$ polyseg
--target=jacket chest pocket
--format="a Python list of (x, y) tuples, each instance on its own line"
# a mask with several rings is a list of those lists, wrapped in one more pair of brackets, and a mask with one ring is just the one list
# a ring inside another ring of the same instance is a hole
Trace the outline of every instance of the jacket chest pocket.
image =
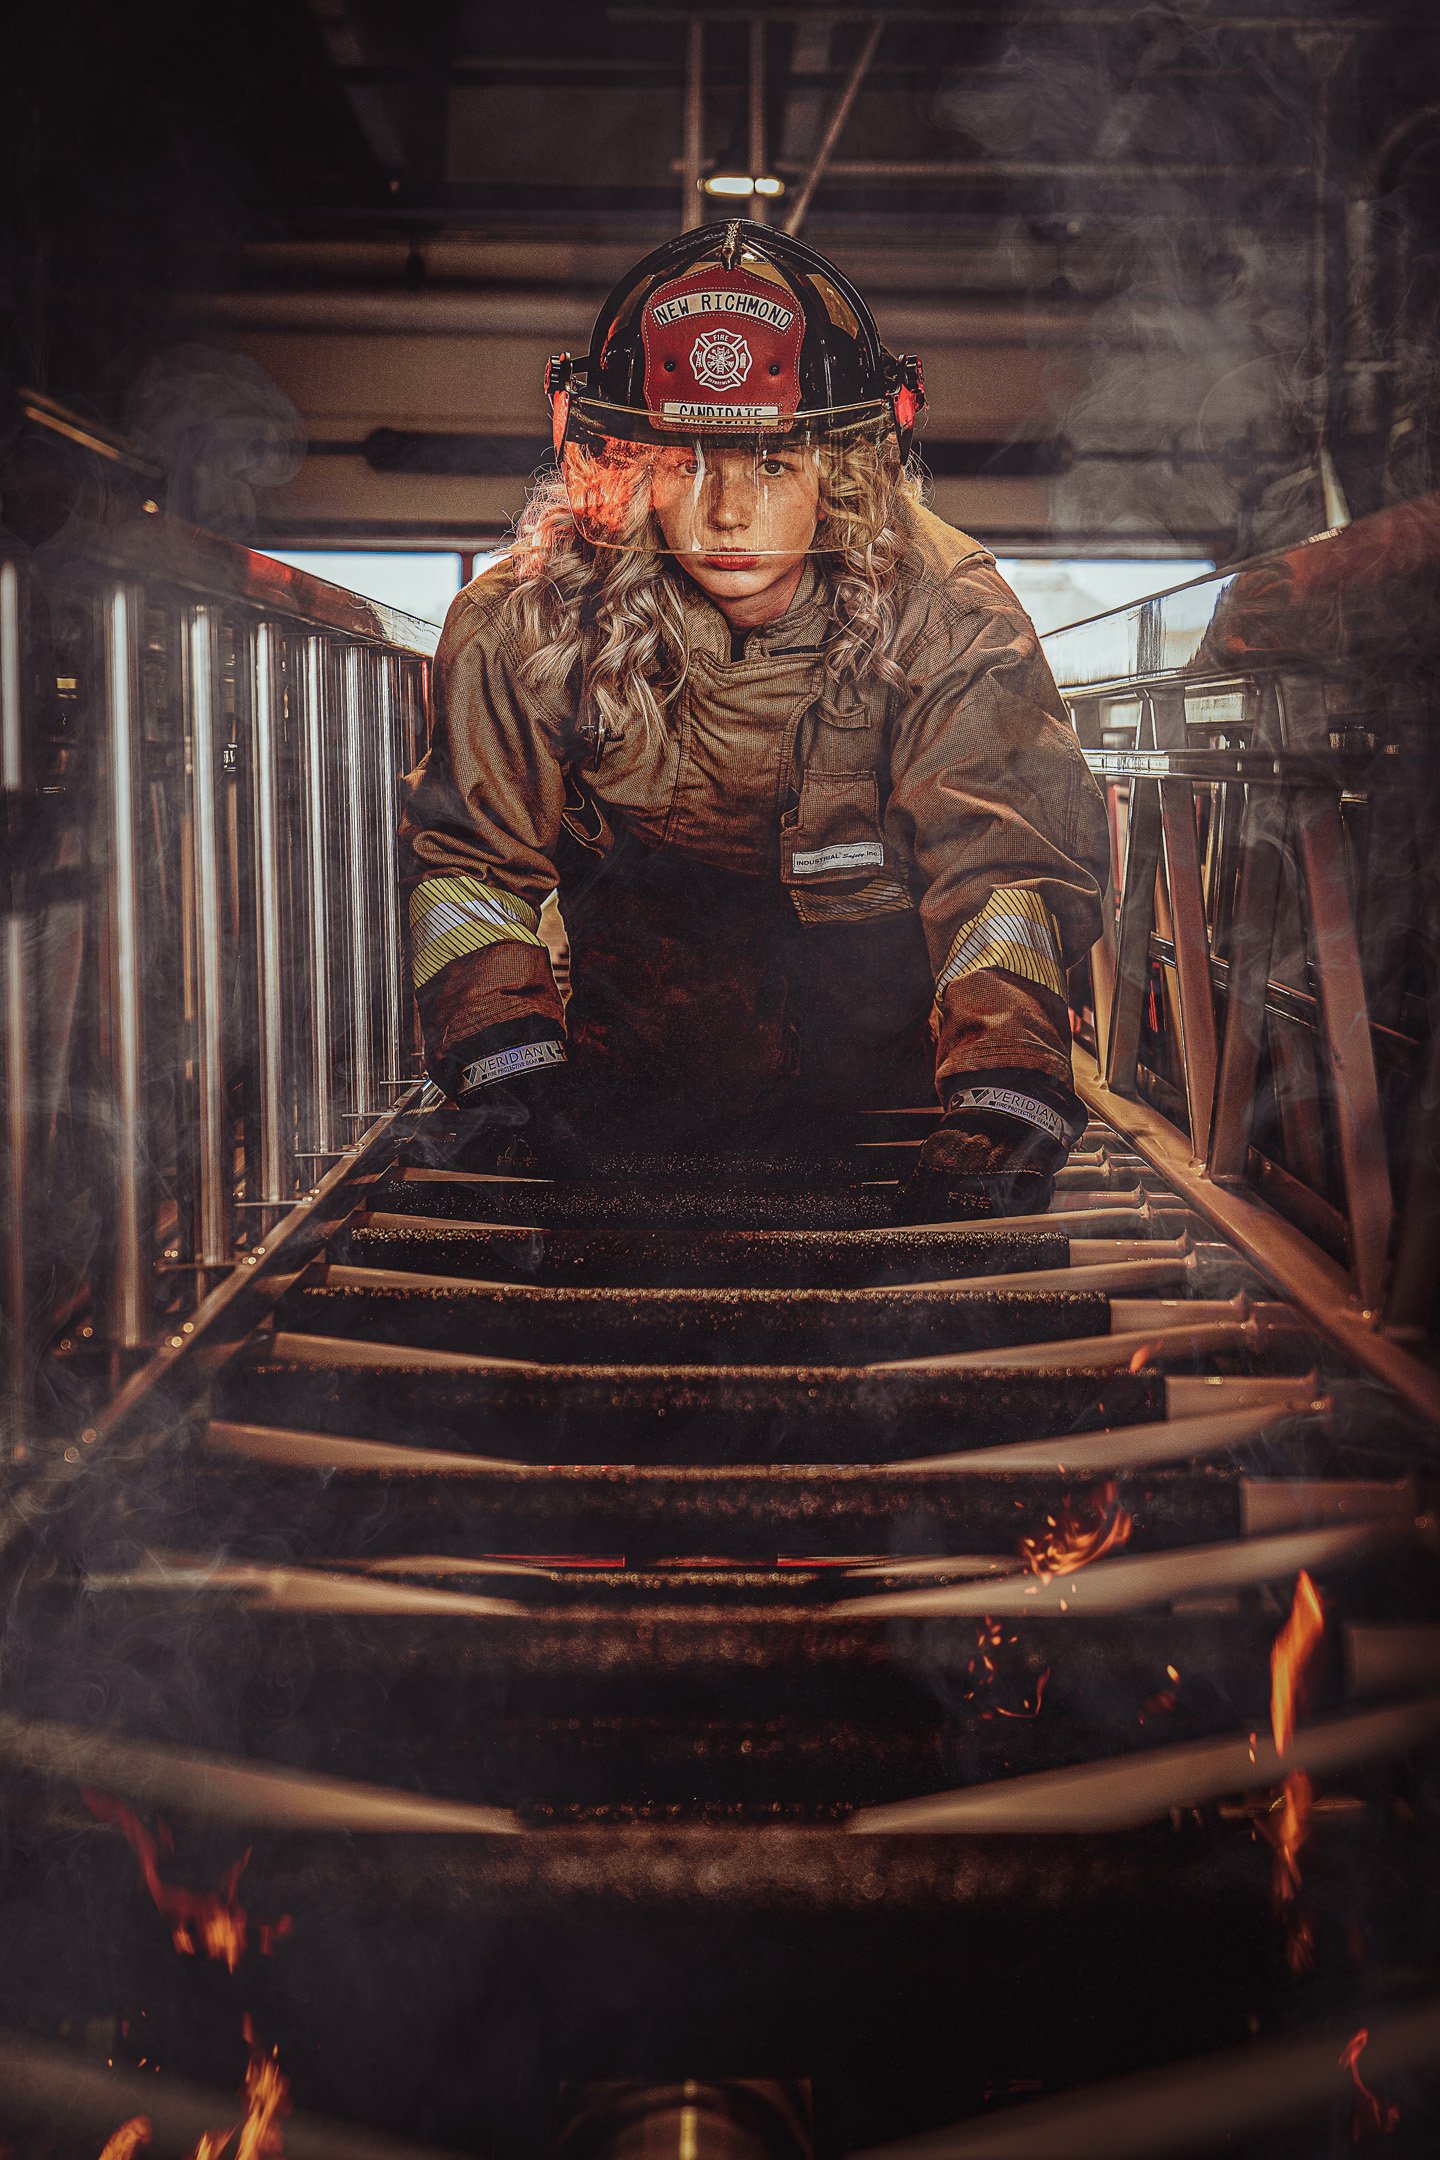
[(882, 833), (878, 779), (874, 771), (847, 772), (807, 769), (803, 775), (798, 810), (781, 832), (781, 879), (802, 924), (867, 922), (878, 916), (910, 912), (913, 906), (905, 869), (892, 861)]
[(803, 775), (798, 811), (781, 833), (781, 879), (789, 888), (834, 890), (871, 879), (886, 865), (886, 851), (881, 831), (878, 781), (874, 772), (832, 772), (809, 769)]

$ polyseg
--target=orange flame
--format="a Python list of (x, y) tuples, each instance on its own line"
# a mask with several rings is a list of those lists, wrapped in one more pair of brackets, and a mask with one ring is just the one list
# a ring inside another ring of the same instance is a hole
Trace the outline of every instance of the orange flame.
[[(1299, 1855), (1309, 1834), (1314, 1792), (1307, 1773), (1296, 1770), (1287, 1775), (1269, 1821), (1260, 1825), (1274, 1850), (1272, 1897), (1277, 1912), (1286, 1914), (1287, 1961), (1294, 1972), (1307, 1970), (1313, 1958), (1314, 1938), (1308, 1918), (1297, 1909), (1301, 1879)], [(1309, 1573), (1299, 1572), (1290, 1613), (1271, 1651), (1271, 1722), (1277, 1753), (1283, 1756), (1294, 1736), (1296, 1708), (1302, 1696), (1305, 1671), (1324, 1632), (1322, 1604)]]
[[(261, 2160), (262, 2155), (283, 2155), (283, 2142), (278, 2120), (290, 2111), (288, 2084), (278, 2067), (278, 2050), (272, 2048), (268, 2056), (256, 2041), (248, 2016), (244, 2023), (244, 2034), (251, 2051), (242, 2090), (247, 2106), (247, 2114), (241, 2126), (233, 2160)], [(205, 2156), (197, 2154), (194, 2160), (205, 2160)]]
[(1396, 2105), (1382, 2100), (1362, 2079), (1358, 2066), (1359, 2058), (1368, 2043), (1368, 2028), (1361, 2028), (1346, 2045), (1338, 2059), (1339, 2067), (1349, 2069), (1358, 2093), (1352, 2125), (1352, 2140), (1357, 2143), (1368, 2133), (1390, 2134), (1396, 2128), (1400, 2119), (1400, 2111)]
[(1111, 1480), (1096, 1488), (1079, 1506), (1072, 1506), (1068, 1496), (1062, 1501), (1057, 1515), (1047, 1517), (1044, 1532), (1020, 1540), (1019, 1553), (1028, 1569), (1044, 1581), (1075, 1572), (1109, 1552), (1127, 1544), (1133, 1529), (1133, 1516), (1119, 1504), (1116, 1481)]
[(1283, 1756), (1293, 1735), (1297, 1703), (1304, 1671), (1324, 1630), (1323, 1609), (1311, 1577), (1303, 1569), (1297, 1578), (1291, 1612), (1271, 1650), (1271, 1713), (1272, 1729), (1277, 1752)]
[(153, 2126), (147, 2117), (137, 2116), (117, 2128), (108, 2139), (98, 2160), (134, 2160), (134, 2155), (150, 2142)]
[[(99, 1820), (113, 1823), (136, 1855), (145, 1885), (156, 1907), (169, 1926), (176, 1951), (194, 1956), (198, 1949), (235, 1972), (250, 1940), (250, 1921), (237, 1896), (239, 1879), (250, 1859), (249, 1850), (227, 1871), (217, 1892), (198, 1893), (164, 1882), (159, 1869), (159, 1853), (173, 1851), (173, 1836), (161, 1820), (152, 1834), (128, 1808), (108, 1795), (87, 1789), (82, 1792), (87, 1809)], [(273, 1924), (259, 1924), (255, 1931), (260, 1954), (269, 1956), (276, 1942), (289, 1934), (292, 1922), (288, 1914)]]
[[(276, 2049), (267, 2052), (257, 2044), (248, 2015), (242, 2026), (250, 2054), (240, 2094), (247, 2108), (241, 2123), (203, 2133), (186, 2160), (248, 2160), (283, 2160), (283, 2141), (279, 2120), (290, 2111), (289, 2086), (279, 2068)], [(99, 2160), (133, 2160), (137, 2152), (151, 2140), (152, 2128), (149, 2119), (138, 2116), (115, 2131), (104, 2148)]]

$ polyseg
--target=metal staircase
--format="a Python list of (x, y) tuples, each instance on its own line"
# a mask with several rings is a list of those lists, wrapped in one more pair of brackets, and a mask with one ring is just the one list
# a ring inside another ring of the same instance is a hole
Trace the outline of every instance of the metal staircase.
[[(225, 1102), (225, 1207), (241, 1225), (224, 1266), (165, 1260), (193, 1217), (184, 1196), (135, 1247), (149, 1345), (122, 1356), (103, 1297), (78, 1293), (25, 1373), (7, 1497), (8, 1619), (1, 1684), (0, 2131), (18, 2154), (89, 2154), (142, 2114), (157, 2155), (237, 2121), (250, 2032), (275, 2051), (293, 2097), (287, 2154), (653, 2155), (1315, 2154), (1374, 2137), (1394, 2155), (1433, 2150), (1440, 2037), (1434, 1897), (1440, 1684), (1433, 1445), (1440, 1387), (1416, 1337), (1374, 1319), (1395, 1239), (1374, 1246), (1374, 1140), (1360, 1244), (1345, 1230), (1346, 1174), (1304, 1203), (1298, 1157), (1251, 1148), (1229, 1180), (1206, 1169), (1197, 988), (1212, 973), (1210, 1074), (1238, 1071), (1217, 921), (1223, 789), (1262, 790), (1200, 764), (1124, 768), (1125, 744), (1096, 739), (1091, 756), (1130, 809), (1131, 899), (1119, 857), (1118, 963), (1078, 990), (1081, 1072), (1095, 1115), (1043, 1219), (897, 1226), (894, 1192), (935, 1112), (903, 1106), (830, 1133), (812, 1155), (614, 1156), (570, 1188), (436, 1168), (398, 1014), (366, 1081), (401, 1083), (389, 1110), (355, 1095), (356, 1140), (266, 1191), (298, 1128), (275, 1121), (256, 1191), (246, 1141), (268, 1084), (251, 1061)], [(419, 659), (344, 660), (313, 589), (267, 650), (280, 755), (305, 744), (305, 686)], [(328, 885), (291, 878), (282, 820), (274, 951), (315, 953)], [(1146, 708), (1132, 669), (1072, 691), (1083, 740)], [(362, 881), (328, 945), (339, 999), (373, 893)], [(275, 1070), (295, 1074), (314, 1016), (299, 999), (277, 1019)], [(1300, 990), (1264, 980), (1242, 1010), (1295, 1026)], [(235, 981), (265, 981), (263, 880)], [(249, 787), (243, 665), (218, 693), (238, 713), (235, 786)], [(1145, 785), (1161, 789), (1159, 856), (1143, 834)], [(1202, 902), (1200, 971), (1176, 888)]]

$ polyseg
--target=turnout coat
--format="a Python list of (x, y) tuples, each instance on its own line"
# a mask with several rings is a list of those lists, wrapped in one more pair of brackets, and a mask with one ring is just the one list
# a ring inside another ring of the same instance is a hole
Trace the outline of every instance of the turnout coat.
[[(596, 747), (577, 709), (578, 685), (547, 693), (525, 683), (506, 603), (512, 572), (503, 559), (456, 597), (437, 653), (432, 744), (405, 787), (402, 839), (414, 979), (432, 1073), (475, 1035), (513, 1021), (569, 1038), (569, 1057), (592, 1113), (687, 1128), (759, 1114), (924, 1102), (970, 1073), (1028, 1070), (1068, 1087), (1070, 1066), (1065, 970), (1097, 938), (1108, 855), (1105, 814), (1029, 620), (982, 547), (921, 508), (909, 511), (890, 652), (903, 681), (869, 681), (835, 713), (820, 710), (825, 644), (834, 627), (820, 559), (808, 564), (792, 606), (779, 620), (742, 634), (680, 573), (690, 664), (663, 731), (635, 722)], [(541, 907), (556, 888), (571, 950), (568, 1013), (540, 929)]]

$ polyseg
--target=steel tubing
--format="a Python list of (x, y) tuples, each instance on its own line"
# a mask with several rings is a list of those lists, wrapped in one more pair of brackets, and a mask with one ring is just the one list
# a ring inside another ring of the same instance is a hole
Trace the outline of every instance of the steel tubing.
[(106, 977), (104, 1004), (109, 1130), (103, 1137), (110, 1184), (102, 1216), (108, 1231), (102, 1325), (110, 1347), (123, 1353), (143, 1348), (151, 1333), (152, 1206), (144, 1060), (145, 939), (141, 911), (143, 700), (141, 671), (144, 601), (139, 587), (118, 581), (105, 590), (102, 612), (105, 752), (100, 857), (104, 866)]
[[(0, 1396), (5, 1432), (15, 1441), (28, 1434), (32, 1413), (30, 1376), (33, 1348), (30, 1339), (30, 1211), (38, 1164), (34, 1159), (34, 1016), (27, 895), (19, 862), (11, 860), (4, 872), (8, 888), (0, 902), (0, 1031), (3, 1035), (4, 1107), (4, 1153), (0, 1168), (0, 1326), (4, 1332)], [(19, 562), (0, 552), (0, 810), (7, 826), (18, 825), (27, 773), (27, 749), (22, 687), (22, 580)]]
[[(121, 2123), (143, 2117), (149, 2129), (142, 2147), (147, 2160), (189, 2160), (205, 2136), (236, 2126), (245, 2106), (234, 2094), (196, 2084), (167, 2070), (162, 2078), (89, 2057), (74, 2047), (35, 2039), (31, 2034), (0, 2034), (0, 2132), (39, 2134), (49, 2151), (55, 2138), (100, 2149)], [(461, 2160), (461, 2156), (347, 2123), (292, 2111), (283, 2117), (284, 2148), (289, 2160)]]
[(1224, 1796), (1278, 1784), (1294, 1770), (1319, 1777), (1404, 1756), (1440, 1738), (1440, 1696), (1430, 1695), (1381, 1709), (1358, 1712), (1298, 1728), (1282, 1757), (1264, 1729), (1016, 1779), (858, 1812), (847, 1826), (852, 1833), (992, 1834), (1091, 1834), (1133, 1829), (1162, 1820), (1174, 1809), (1200, 1808)]
[[(895, 1362), (871, 1370), (1042, 1370), (1071, 1365), (1088, 1369), (1138, 1369), (1155, 1363), (1259, 1359), (1292, 1362), (1313, 1359), (1316, 1344), (1303, 1322), (1284, 1305), (1250, 1306), (1248, 1299), (1220, 1303), (1234, 1318), (1209, 1318), (1203, 1302), (1128, 1301), (1121, 1315), (1111, 1308), (1112, 1333), (1102, 1336), (1041, 1341)], [(1136, 1325), (1145, 1304), (1149, 1302), (1155, 1317), (1146, 1324)]]
[(341, 1036), (341, 1014), (335, 997), (338, 956), (335, 932), (341, 912), (337, 890), (337, 769), (335, 665), (327, 639), (317, 633), (299, 639), (294, 685), (299, 759), (300, 865), (300, 992), (297, 1011), (299, 1042), (299, 1152), (302, 1164), (312, 1168), (337, 1155), (352, 1136), (339, 1122), (336, 1052)]
[(1326, 2111), (1353, 2114), (1358, 2092), (1347, 2057), (1362, 2031), (1365, 2039), (1358, 2067), (1368, 2088), (1383, 2092), (1397, 2082), (1440, 2071), (1440, 2000), (1432, 1999), (1405, 2009), (1356, 2010), (1346, 2023), (1321, 2034), (1252, 2043), (1004, 2110), (992, 2117), (864, 2151), (856, 2160), (1181, 2160), (1233, 2147), (1258, 2152), (1255, 2140), (1278, 2132), (1289, 2145), (1291, 2124)]
[(374, 958), (379, 928), (375, 915), (377, 900), (372, 864), (377, 844), (374, 822), (373, 764), (375, 753), (370, 652), (360, 646), (349, 646), (344, 657), (344, 749), (342, 771), (344, 810), (344, 873), (347, 904), (349, 1114), (356, 1119), (375, 1114), (378, 1101), (376, 984)]
[(294, 1190), (294, 1140), (287, 1035), (289, 944), (288, 867), (282, 821), (285, 687), (281, 628), (275, 622), (261, 621), (251, 630), (249, 718), (251, 861), (251, 925), (254, 1008), (253, 1077), (247, 1108), (246, 1198), (259, 1206), (261, 1228), (266, 1230), (291, 1200)]
[(377, 1082), (382, 1090), (396, 1086), (401, 1073), (401, 1017), (409, 991), (403, 979), (400, 931), (401, 912), (397, 852), (390, 840), (399, 825), (399, 713), (396, 678), (399, 663), (394, 655), (378, 650), (373, 653), (373, 779), (375, 832), (377, 837), (375, 898), (378, 988)]
[(228, 1265), (233, 1249), (233, 1134), (227, 1096), (222, 808), (223, 753), (220, 733), (224, 715), (219, 616), (213, 606), (198, 604), (190, 608), (184, 626), (184, 686), (188, 783), (184, 827), (187, 874), (183, 894), (187, 962), (185, 996), (190, 1035), (187, 1059), (193, 1138), (190, 1180), (191, 1257), (204, 1270)]
[(48, 1721), (22, 1718), (0, 1712), (0, 1760), (36, 1776), (76, 1786), (92, 1786), (127, 1801), (263, 1830), (322, 1830), (347, 1834), (380, 1833), (496, 1835), (513, 1832), (520, 1826), (509, 1811), (434, 1800), (418, 1794), (152, 1744)]
[(1153, 1554), (1114, 1554), (1074, 1573), (887, 1593), (842, 1601), (830, 1608), (836, 1617), (949, 1618), (986, 1616), (1020, 1618), (1069, 1613), (1073, 1624), (1189, 1597), (1212, 1595), (1294, 1578), (1301, 1569), (1317, 1573), (1355, 1568), (1415, 1541), (1414, 1519), (1406, 1521), (1381, 1520), (1258, 1536), (1230, 1545), (1218, 1543)]

